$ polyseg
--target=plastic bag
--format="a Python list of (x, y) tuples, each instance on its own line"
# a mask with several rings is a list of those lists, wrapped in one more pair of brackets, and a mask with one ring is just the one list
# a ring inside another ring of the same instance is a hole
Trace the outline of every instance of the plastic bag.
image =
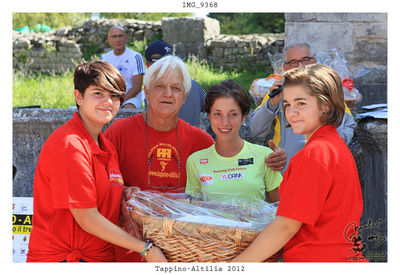
[(252, 83), (250, 87), (249, 92), (255, 103), (258, 107), (261, 104), (266, 94), (267, 95), (270, 91), (271, 87), (272, 87), (276, 80), (282, 79), (281, 75), (271, 74), (266, 78), (259, 79), (255, 79)]
[(345, 101), (350, 110), (354, 110), (360, 103), (362, 99), (362, 95), (354, 86), (354, 79), (362, 76), (370, 72), (370, 69), (360, 67), (350, 66), (347, 62), (342, 52), (339, 49), (335, 48), (326, 53), (321, 53), (316, 56), (317, 63), (327, 65), (334, 69), (338, 74), (341, 78), (343, 87)]
[(271, 88), (275, 81), (281, 79), (284, 72), (283, 68), (284, 58), (282, 53), (278, 53), (272, 54), (268, 52), (268, 56), (270, 61), (271, 66), (273, 69), (274, 73), (269, 75), (267, 78), (255, 79), (252, 83), (250, 87), (249, 92), (255, 103), (258, 107), (263, 101), (265, 95), (269, 94)]
[[(263, 201), (259, 201), (246, 204), (237, 204), (234, 198), (228, 203), (209, 202), (192, 199), (185, 194), (174, 194), (136, 190), (124, 205), (126, 209), (123, 213), (126, 221), (135, 222), (144, 239), (149, 240), (162, 250), (168, 261), (179, 262), (206, 262), (227, 261), (233, 258), (247, 247), (267, 224), (274, 220), (278, 203), (270, 204)], [(276, 260), (277, 256), (272, 259)]]
[(354, 110), (360, 103), (362, 99), (361, 93), (357, 90), (354, 86), (353, 80), (349, 77), (344, 79), (343, 80), (343, 89), (345, 101), (350, 110)]
[(283, 66), (284, 62), (284, 58), (283, 53), (276, 53), (272, 54), (268, 52), (268, 56), (272, 67), (273, 68), (274, 74), (282, 76), (284, 72)]

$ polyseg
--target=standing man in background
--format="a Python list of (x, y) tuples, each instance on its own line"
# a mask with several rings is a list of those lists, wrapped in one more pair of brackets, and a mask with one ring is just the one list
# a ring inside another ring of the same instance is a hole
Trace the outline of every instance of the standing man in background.
[(119, 26), (113, 26), (109, 31), (107, 41), (112, 49), (108, 52), (102, 55), (101, 56), (101, 60), (107, 61), (119, 70), (123, 76), (127, 87), (124, 100), (121, 106), (123, 108), (129, 108), (144, 109), (144, 93), (142, 90), (143, 76), (145, 72), (144, 62), (141, 54), (126, 47), (127, 38), (128, 38), (123, 28)]

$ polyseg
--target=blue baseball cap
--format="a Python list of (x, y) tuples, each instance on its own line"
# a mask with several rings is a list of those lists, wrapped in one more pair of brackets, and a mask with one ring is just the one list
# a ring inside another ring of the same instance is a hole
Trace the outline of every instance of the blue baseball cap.
[[(149, 44), (145, 51), (145, 57), (148, 62), (154, 62), (161, 58), (162, 57), (169, 54), (172, 54), (172, 49), (171, 45), (161, 40), (156, 40)], [(152, 58), (153, 54), (154, 56), (155, 54), (160, 55), (162, 55), (156, 58)]]

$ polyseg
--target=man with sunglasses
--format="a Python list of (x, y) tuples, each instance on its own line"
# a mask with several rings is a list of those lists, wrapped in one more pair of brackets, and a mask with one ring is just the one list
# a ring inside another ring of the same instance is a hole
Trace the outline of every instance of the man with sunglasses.
[[(273, 134), (273, 141), (286, 151), (287, 157), (286, 167), (282, 170), (282, 174), (288, 166), (290, 159), (299, 151), (303, 148), (306, 143), (304, 135), (299, 135), (294, 133), (291, 128), (285, 128), (288, 122), (284, 117), (282, 110), (283, 93), (281, 92), (272, 98), (267, 95), (263, 102), (250, 117), (250, 128), (254, 136), (259, 137), (269, 137)], [(283, 55), (285, 59), (283, 66), (284, 71), (307, 65), (316, 63), (316, 58), (312, 55), (311, 46), (307, 43), (297, 43), (286, 46), (283, 51)], [(348, 145), (352, 138), (356, 124), (348, 107), (346, 106), (346, 111), (342, 123), (337, 129), (339, 134)], [(271, 93), (283, 84), (283, 80), (277, 80), (271, 89)]]
[(112, 49), (108, 52), (102, 55), (100, 59), (108, 62), (120, 71), (124, 78), (127, 88), (125, 92), (124, 102), (121, 105), (122, 108), (129, 108), (144, 109), (144, 93), (142, 90), (143, 76), (145, 72), (145, 69), (142, 55), (138, 52), (126, 47), (128, 37), (125, 32), (124, 28), (120, 26), (113, 26), (109, 31), (107, 41)]

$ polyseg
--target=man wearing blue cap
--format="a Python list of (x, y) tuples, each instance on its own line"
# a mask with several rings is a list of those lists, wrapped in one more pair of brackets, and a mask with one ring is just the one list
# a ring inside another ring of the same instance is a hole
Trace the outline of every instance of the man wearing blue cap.
[[(191, 88), (187, 97), (185, 101), (178, 114), (179, 118), (194, 126), (199, 127), (200, 123), (200, 113), (205, 110), (203, 107), (206, 94), (204, 90), (198, 82), (191, 80)], [(157, 40), (149, 44), (145, 51), (146, 64), (147, 68), (153, 64), (156, 61), (166, 55), (172, 55), (172, 49), (171, 45), (161, 40)]]

